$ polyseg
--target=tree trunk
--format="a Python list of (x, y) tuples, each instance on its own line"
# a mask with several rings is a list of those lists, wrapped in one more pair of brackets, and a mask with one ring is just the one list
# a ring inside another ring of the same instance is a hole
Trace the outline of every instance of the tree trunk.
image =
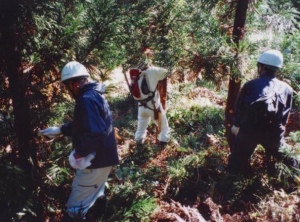
[(158, 82), (158, 86), (157, 86), (160, 97), (160, 100), (163, 108), (166, 112), (166, 108), (167, 94), (167, 78), (164, 79)]
[(21, 39), (25, 37), (22, 35), (22, 31), (19, 30), (21, 26), (20, 23), (20, 17), (22, 10), (18, 0), (13, 0), (9, 1), (1, 1), (0, 6), (0, 43), (1, 47), (0, 56), (0, 66), (1, 72), (8, 77), (9, 85), (9, 95), (11, 96), (12, 100), (14, 119), (14, 126), (16, 133), (18, 145), (13, 151), (19, 159), (20, 163), (23, 167), (23, 168), (28, 170), (32, 167), (29, 163), (29, 158), (32, 157), (34, 161), (36, 156), (31, 156), (31, 141), (32, 135), (31, 130), (29, 105), (26, 99), (26, 91), (25, 80), (23, 79), (22, 64), (22, 54), (19, 48)]
[[(235, 109), (235, 106), (241, 86), (241, 80), (234, 76), (239, 76), (233, 74), (230, 79), (229, 82), (228, 90), (228, 94), (225, 112), (225, 128), (226, 130), (225, 135), (227, 139), (227, 140), (231, 150), (233, 145), (234, 140), (234, 136), (231, 132), (231, 127), (233, 122), (233, 118)], [(233, 32), (233, 39), (234, 43), (238, 46), (241, 39), (243, 39), (245, 31), (245, 25), (246, 17), (249, 1), (250, 0), (238, 0), (237, 2), (235, 16)], [(236, 58), (238, 57), (237, 55)]]

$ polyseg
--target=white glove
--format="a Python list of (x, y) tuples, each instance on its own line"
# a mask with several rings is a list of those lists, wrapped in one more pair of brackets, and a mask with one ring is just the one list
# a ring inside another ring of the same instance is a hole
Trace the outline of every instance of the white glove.
[(234, 124), (231, 128), (231, 132), (236, 136), (238, 134), (240, 127), (235, 126)]
[(50, 127), (43, 130), (38, 131), (45, 136), (46, 136), (50, 138), (54, 138), (58, 135), (61, 134), (61, 128), (59, 127)]
[(81, 170), (86, 168), (91, 165), (91, 159), (92, 161), (95, 157), (95, 153), (91, 153), (86, 156), (87, 157), (82, 157), (77, 159), (74, 157), (75, 151), (74, 149), (69, 156), (69, 162), (71, 166), (75, 169), (77, 169)]

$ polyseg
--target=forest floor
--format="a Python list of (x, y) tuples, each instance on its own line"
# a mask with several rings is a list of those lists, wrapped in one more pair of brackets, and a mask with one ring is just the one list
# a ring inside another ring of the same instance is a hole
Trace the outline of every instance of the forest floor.
[[(192, 191), (194, 183), (191, 181), (191, 190), (185, 192), (185, 196), (171, 197), (167, 195), (168, 181), (164, 181), (158, 184), (154, 192), (159, 206), (151, 215), (150, 221), (157, 221), (161, 222), (168, 221), (195, 221), (199, 222), (210, 221), (224, 222), (229, 221), (269, 221), (267, 215), (259, 215), (258, 211), (254, 209), (254, 204), (261, 204), (256, 195), (263, 191), (264, 172), (258, 168), (265, 169), (264, 156), (263, 152), (259, 151), (254, 155), (255, 163), (256, 177), (252, 180), (257, 180), (258, 185), (253, 184), (243, 191), (245, 193), (233, 204), (226, 203), (226, 200), (220, 200), (218, 204), (211, 196), (218, 196), (225, 199), (228, 194), (225, 187), (219, 187), (225, 185), (230, 185), (230, 183), (237, 183), (237, 180), (230, 178), (223, 169), (219, 181), (213, 181), (215, 187), (210, 192), (216, 192), (211, 195), (206, 195), (206, 199), (195, 199), (191, 198), (187, 200), (186, 196), (192, 196), (196, 194)], [(180, 99), (188, 106), (195, 102), (199, 105), (216, 105), (225, 108), (226, 100), (217, 93), (212, 90), (205, 87), (198, 87), (191, 90), (187, 97)], [(140, 167), (143, 172), (150, 166), (159, 168), (165, 172), (168, 159), (173, 155), (178, 155), (175, 150), (178, 145), (174, 142), (164, 149), (157, 149), (155, 156), (146, 161), (140, 161)], [(132, 134), (130, 135), (121, 129), (117, 129), (118, 151), (123, 163), (130, 159), (131, 149), (140, 149), (132, 138)], [(112, 96), (129, 94), (128, 86), (124, 78), (124, 74), (118, 70), (114, 73), (113, 84), (119, 87)], [(286, 135), (292, 132), (300, 130), (299, 117), (299, 112), (291, 112)], [(148, 129), (147, 142), (150, 146), (156, 146), (156, 142), (155, 125), (150, 125)], [(212, 135), (208, 135), (208, 142), (217, 149), (221, 149), (229, 153), (229, 147), (218, 145), (220, 141)], [(132, 115), (132, 110), (127, 108), (123, 110), (119, 109), (115, 114), (115, 122), (127, 115)], [(293, 194), (289, 197), (295, 201), (289, 204), (283, 201), (282, 204), (286, 204), (285, 208), (299, 204), (299, 199), (295, 198)], [(168, 93), (172, 92), (172, 85), (168, 83)], [(268, 192), (272, 189), (277, 193), (276, 188), (280, 189), (280, 187), (268, 188)], [(225, 164), (227, 160), (223, 160)], [(232, 193), (232, 190), (227, 191)], [(229, 194), (233, 196), (236, 194)]]

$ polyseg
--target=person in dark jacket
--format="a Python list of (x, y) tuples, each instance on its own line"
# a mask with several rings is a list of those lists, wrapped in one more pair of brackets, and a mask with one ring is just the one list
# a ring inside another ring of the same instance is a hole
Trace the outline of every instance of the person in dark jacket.
[(277, 79), (276, 76), (277, 71), (283, 66), (283, 57), (280, 51), (276, 50), (267, 50), (259, 57), (257, 65), (258, 69), (259, 77), (248, 82), (243, 86), (238, 99), (235, 111), (233, 125), (231, 130), (235, 137), (235, 142), (228, 160), (228, 170), (231, 172), (249, 172), (251, 156), (258, 144), (262, 145), (266, 151), (267, 159), (272, 156), (278, 160), (282, 160), (287, 164), (295, 166), (296, 160), (288, 157), (282, 152), (280, 152), (280, 147), (283, 147), (285, 143), (284, 137), (285, 129), (292, 106), (293, 89), (286, 83)]
[(104, 85), (94, 82), (89, 82), (88, 78), (90, 77), (89, 73), (83, 65), (75, 61), (73, 61), (66, 64), (62, 70), (61, 76), (61, 80), (76, 102), (74, 110), (74, 116), (73, 121), (65, 124), (59, 127), (50, 127), (39, 132), (48, 137), (53, 138), (59, 134), (72, 137), (73, 149), (69, 157), (70, 165), (76, 170), (76, 174), (72, 184), (72, 190), (67, 203), (67, 212), (71, 218), (84, 218), (89, 209), (93, 206), (97, 199), (105, 197), (105, 184), (113, 165), (119, 164), (119, 160), (117, 152), (117, 147), (111, 113), (109, 106), (104, 96)]

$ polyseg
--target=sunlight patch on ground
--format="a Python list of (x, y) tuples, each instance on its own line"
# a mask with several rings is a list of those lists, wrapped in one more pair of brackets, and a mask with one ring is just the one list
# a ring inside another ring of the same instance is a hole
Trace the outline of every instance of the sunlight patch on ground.
[(195, 106), (212, 106), (213, 104), (208, 98), (204, 98), (198, 97), (191, 99), (190, 99), (186, 97), (183, 97), (178, 100), (180, 101), (177, 101), (177, 104), (181, 104), (182, 107), (182, 104), (185, 108), (189, 108)]
[(121, 67), (119, 67), (115, 69), (110, 73), (110, 79), (103, 82), (108, 88), (112, 88), (113, 89), (109, 91), (110, 96), (115, 96), (117, 97), (121, 95), (127, 95), (129, 92), (128, 84), (127, 83), (123, 72)]

